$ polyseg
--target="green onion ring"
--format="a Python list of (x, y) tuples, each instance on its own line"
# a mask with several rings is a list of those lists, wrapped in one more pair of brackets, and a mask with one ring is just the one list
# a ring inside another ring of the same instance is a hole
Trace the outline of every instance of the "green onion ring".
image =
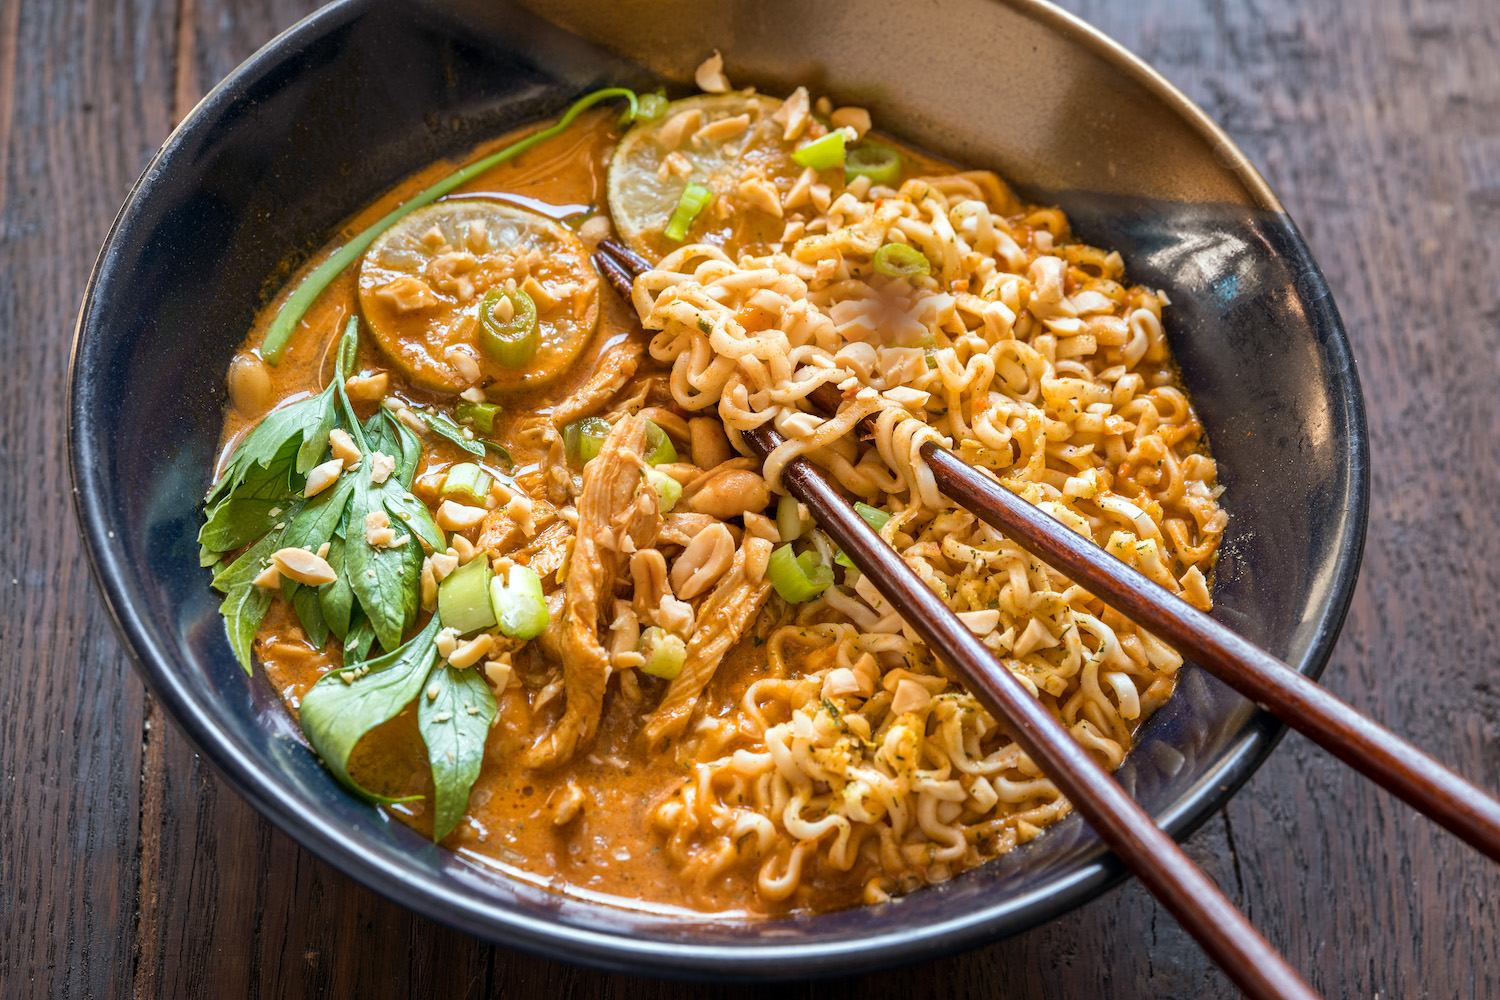
[(901, 172), (901, 159), (899, 153), (890, 147), (871, 142), (864, 142), (849, 148), (844, 160), (846, 185), (859, 176), (868, 176), (873, 184), (892, 186), (899, 180)]
[(690, 227), (712, 198), (712, 192), (702, 184), (691, 182), (685, 188), (664, 232), (665, 237), (675, 242), (680, 242), (684, 240)]
[[(485, 354), (497, 363), (507, 368), (516, 369), (526, 367), (540, 347), (536, 306), (530, 296), (518, 289), (508, 290), (496, 288), (488, 291), (480, 302), (479, 313), (478, 343)], [(502, 300), (509, 300), (512, 310), (511, 318), (502, 320), (495, 315), (495, 310)]]
[(931, 269), (928, 260), (920, 251), (909, 245), (901, 243), (888, 243), (878, 249), (873, 258), (873, 266), (876, 273), (890, 278), (908, 278), (929, 274)]

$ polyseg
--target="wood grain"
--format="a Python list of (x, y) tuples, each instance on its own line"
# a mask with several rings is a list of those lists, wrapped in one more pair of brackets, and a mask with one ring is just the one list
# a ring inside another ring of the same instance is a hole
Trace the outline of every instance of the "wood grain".
[[(168, 127), (206, 87), (315, 5), (311, 0), (181, 0), (177, 3), (0, 1), (0, 446), (0, 697), (0, 996), (609, 996), (620, 1000), (771, 993), (601, 975), (499, 949), (417, 918), (353, 884), (270, 828), (211, 773), (145, 699), (91, 588), (66, 500), (62, 421), (68, 341), (83, 283), (116, 208)], [(1361, 585), (1325, 685), (1489, 789), (1500, 787), (1499, 538), (1493, 526), (1500, 475), (1500, 161), (1500, 25), (1490, 0), (1261, 0), (1246, 2), (1067, 0), (1065, 5), (1142, 55), (1229, 129), (1302, 225), (1347, 322), (1364, 382), (1373, 439), (1373, 511)], [(1500, 995), (1500, 926), (1489, 903), (1500, 889), (1500, 871), (1294, 734), (1233, 801), (1186, 844), (1188, 853), (1327, 996), (1435, 997)], [(1234, 989), (1136, 883), (1028, 934), (942, 963), (834, 983), (779, 988), (781, 997), (1231, 997)]]

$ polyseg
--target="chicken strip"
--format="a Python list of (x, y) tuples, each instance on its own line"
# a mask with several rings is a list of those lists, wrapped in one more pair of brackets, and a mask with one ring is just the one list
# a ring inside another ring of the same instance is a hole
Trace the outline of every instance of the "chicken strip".
[(523, 763), (530, 768), (549, 768), (565, 762), (594, 737), (611, 668), (609, 657), (600, 640), (601, 618), (612, 606), (615, 583), (622, 562), (629, 552), (652, 544), (660, 528), (659, 497), (644, 476), (645, 419), (629, 416), (622, 418), (605, 438), (599, 454), (585, 467), (582, 492), (577, 502), (578, 526), (567, 568), (559, 646), (564, 669), (565, 711), (555, 727), (528, 750)]
[(681, 673), (675, 678), (644, 729), (648, 744), (654, 748), (665, 739), (674, 738), (684, 730), (701, 695), (728, 651), (758, 614), (773, 588), (769, 578), (763, 574), (755, 583), (748, 579), (749, 545), (740, 548), (730, 569), (700, 608)]

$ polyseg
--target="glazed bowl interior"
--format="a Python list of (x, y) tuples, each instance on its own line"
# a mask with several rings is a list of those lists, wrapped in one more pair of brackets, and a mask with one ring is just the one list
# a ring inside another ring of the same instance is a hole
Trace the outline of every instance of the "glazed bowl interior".
[[(346, 217), (416, 168), (558, 110), (593, 86), (681, 84), (711, 48), (723, 49), (732, 79), (778, 93), (798, 83), (871, 108), (883, 128), (962, 163), (996, 168), (1030, 198), (1061, 205), (1081, 238), (1122, 252), (1131, 278), (1169, 293), (1169, 336), (1217, 457), (1231, 523), (1215, 580), (1216, 615), (1253, 641), (1312, 675), (1325, 663), (1352, 590), (1363, 537), (1367, 484), (1364, 415), (1348, 346), (1325, 284), (1293, 224), (1236, 150), (1183, 98), (1135, 61), (1069, 17), (1036, 3), (942, 0), (917, 19), (897, 0), (838, 6), (762, 0), (528, 4), (530, 11), (496, 0), (399, 5), (352, 0), (327, 8), (271, 43), (206, 98), (171, 137), (131, 194), (101, 255), (80, 318), (73, 365), (70, 443), (79, 514), (100, 588), (151, 690), (205, 755), (274, 824), (353, 877), (418, 911), (497, 942), (604, 967), (687, 976), (783, 977), (879, 967), (960, 949), (1032, 926), (1102, 891), (1121, 871), (1076, 815), (1025, 847), (943, 884), (876, 907), (760, 922), (615, 908), (519, 882), (444, 849), (343, 793), (303, 743), (274, 691), (235, 665), (194, 542), (225, 403), (224, 373), (255, 312), (292, 266), (325, 242)], [(1211, 813), (1261, 762), (1279, 733), (1272, 721), (1191, 665), (1171, 701), (1146, 724), (1118, 778), (1168, 830), (1181, 837)], [(953, 25), (1006, 58), (951, 59)]]

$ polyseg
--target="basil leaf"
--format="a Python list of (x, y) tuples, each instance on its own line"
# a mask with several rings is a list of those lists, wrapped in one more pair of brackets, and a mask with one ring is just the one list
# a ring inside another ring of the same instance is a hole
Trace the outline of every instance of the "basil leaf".
[(368, 659), (375, 642), (374, 632), (368, 621), (361, 615), (348, 631), (344, 641), (343, 656), (345, 663), (357, 663)]
[(287, 518), (287, 527), (284, 545), (306, 548), (314, 552), (325, 542), (330, 542), (340, 528), (347, 505), (354, 492), (356, 474), (341, 476), (335, 484), (311, 498), (298, 502)]
[(253, 643), (261, 623), (270, 607), (272, 596), (270, 590), (251, 584), (238, 584), (231, 587), (220, 608), (220, 612), (225, 621), (231, 647), (247, 675), (253, 674)]
[[(346, 787), (367, 799), (383, 802), (400, 801), (370, 793), (353, 781), (348, 772), (348, 759), (361, 738), (371, 730), (396, 716), (423, 688), (436, 657), (435, 639), (441, 625), (435, 615), (425, 629), (404, 645), (375, 660), (346, 666), (325, 675), (303, 696), (298, 714), (304, 734), (335, 776)], [(362, 673), (346, 685), (340, 676), (356, 670)]]
[(469, 438), (464, 435), (464, 428), (441, 413), (424, 412), (419, 415), (432, 431), (464, 450), (481, 458), (485, 457), (487, 448), (497, 453), (503, 460), (507, 468), (514, 469), (514, 461), (508, 450), (503, 446), (487, 438)]
[(287, 511), (299, 498), (290, 491), (289, 477), (291, 470), (292, 448), (286, 448), (284, 460), (279, 457), (268, 467), (252, 469), (237, 488), (208, 512), (198, 537), (202, 551), (220, 553), (233, 551), (263, 535), (284, 519)]
[(344, 573), (354, 594), (369, 620), (383, 649), (393, 649), (400, 645), (403, 633), (416, 614), (422, 551), (412, 538), (404, 520), (392, 520), (398, 539), (404, 535), (409, 539), (405, 546), (376, 548), (368, 543), (365, 530), (366, 516), (376, 511), (384, 511), (385, 487), (370, 485), (369, 478), (374, 458), (368, 453), (354, 475), (355, 485), (348, 511), (348, 528), (343, 551)]
[(215, 575), (211, 585), (227, 595), (220, 607), (232, 649), (247, 674), (252, 673), (253, 640), (270, 605), (272, 596), (270, 590), (254, 585), (253, 580), (265, 567), (272, 553), (280, 547), (281, 532), (272, 532), (264, 537)]
[(329, 627), (323, 616), (316, 589), (301, 585), (290, 596), (291, 603), (296, 612), (305, 634), (314, 647), (320, 650), (325, 646), (329, 633)]
[(341, 638), (346, 638), (351, 626), (356, 608), (354, 596), (344, 569), (344, 541), (336, 535), (330, 543), (330, 550), (326, 558), (336, 575), (335, 581), (318, 587), (319, 606), (325, 622), (333, 633)]
[(421, 443), (418, 436), (382, 406), (365, 424), (363, 429), (368, 446), (391, 456), (398, 462), (393, 476), (408, 490), (414, 479), (420, 457)]
[[(484, 756), (486, 737), (497, 712), (497, 702), (488, 684), (476, 669), (457, 669), (443, 664), (432, 672), (426, 694), (418, 695), (418, 725), (428, 750), (435, 790), (433, 840), (440, 841), (454, 829), (461, 819), (467, 806), (471, 787), (479, 774)], [(437, 697), (429, 697), (435, 687)]]
[[(382, 500), (393, 524), (402, 523), (429, 548), (438, 552), (446, 551), (447, 541), (427, 507), (409, 492), (386, 489), (382, 491)], [(420, 558), (417, 565), (420, 572)]]
[(335, 387), (343, 384), (336, 380), (320, 394), (300, 400), (272, 411), (264, 417), (237, 446), (224, 473), (209, 491), (207, 500), (211, 503), (236, 491), (257, 466), (268, 468), (275, 466), (285, 450), (294, 453), (292, 468), (299, 475), (304, 475), (317, 464), (328, 446), (328, 435), (335, 425), (337, 416)]
[(481, 458), (486, 454), (484, 444), (477, 440), (465, 437), (462, 428), (450, 419), (439, 413), (423, 412), (419, 415), (432, 432), (464, 450)]

